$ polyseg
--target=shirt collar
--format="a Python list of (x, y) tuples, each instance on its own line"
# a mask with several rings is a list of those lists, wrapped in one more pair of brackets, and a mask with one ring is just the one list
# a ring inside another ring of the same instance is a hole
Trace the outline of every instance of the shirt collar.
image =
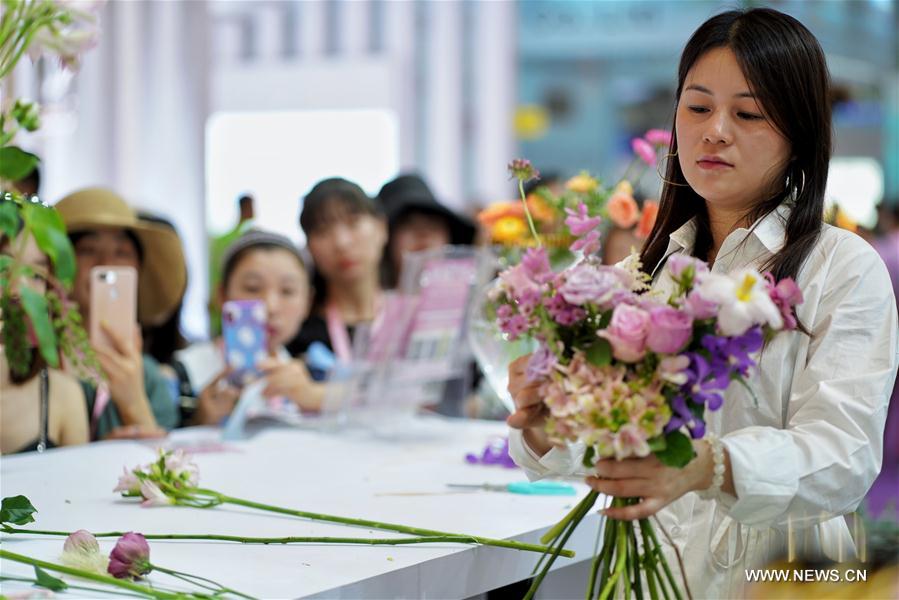
[[(730, 233), (728, 239), (736, 235), (742, 239), (748, 235), (758, 240), (771, 255), (776, 254), (783, 246), (785, 239), (785, 226), (792, 207), (787, 202), (783, 202), (773, 211), (759, 219), (750, 229), (740, 228)], [(696, 237), (697, 225), (695, 216), (669, 235), (669, 240), (664, 259), (674, 253), (683, 251), (692, 252)], [(663, 264), (664, 260), (658, 263)]]

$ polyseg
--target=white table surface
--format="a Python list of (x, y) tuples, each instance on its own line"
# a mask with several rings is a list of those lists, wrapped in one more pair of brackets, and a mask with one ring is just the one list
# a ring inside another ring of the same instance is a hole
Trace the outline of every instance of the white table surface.
[[(229, 495), (316, 512), (391, 522), (457, 533), (534, 542), (588, 491), (582, 483), (574, 481), (579, 496), (530, 496), (493, 492), (447, 493), (446, 483), (505, 483), (525, 479), (522, 470), (465, 463), (465, 452), (479, 453), (491, 436), (506, 434), (504, 423), (421, 417), (393, 439), (361, 431), (321, 432), (298, 429), (270, 429), (219, 450), (193, 455), (200, 469), (200, 485)], [(151, 541), (151, 560), (159, 565), (208, 577), (247, 594), (263, 598), (313, 597), (332, 598), (466, 598), (528, 577), (540, 555), (508, 549), (444, 544), (404, 546), (258, 545), (195, 541)], [(250, 536), (311, 536), (394, 537), (398, 534), (306, 520), (227, 505), (205, 510), (185, 507), (144, 508), (111, 492), (123, 468), (151, 461), (156, 445), (122, 440), (0, 458), (0, 491), (4, 497), (25, 494), (39, 511), (30, 527), (49, 530), (136, 531), (143, 533), (213, 533)], [(58, 563), (63, 539), (4, 534), (1, 546), (9, 550)], [(575, 559), (557, 559), (556, 569), (591, 558), (599, 520), (593, 512), (566, 544), (579, 554)], [(182, 430), (170, 442), (192, 443), (216, 435), (209, 430)], [(31, 575), (30, 567), (3, 560), (0, 567), (5, 575)], [(115, 540), (100, 541), (103, 552), (110, 552)], [(1, 591), (10, 592), (22, 586), (6, 581)], [(421, 492), (434, 495), (399, 496), (387, 494)], [(166, 582), (160, 574), (152, 574), (151, 581)]]

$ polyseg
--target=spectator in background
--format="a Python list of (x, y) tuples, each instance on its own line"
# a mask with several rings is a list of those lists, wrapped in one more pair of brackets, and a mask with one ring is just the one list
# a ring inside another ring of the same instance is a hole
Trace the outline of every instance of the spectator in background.
[(326, 349), (342, 362), (351, 363), (351, 340), (357, 324), (373, 321), (379, 306), (382, 292), (379, 270), (387, 240), (387, 225), (377, 205), (357, 184), (341, 178), (331, 178), (318, 182), (304, 199), (300, 219), (300, 224), (307, 238), (314, 265), (312, 310), (302, 327), (298, 336), (287, 346), (290, 353), (295, 356), (305, 353), (318, 341), (317, 348)]
[(254, 197), (248, 193), (244, 193), (238, 198), (239, 218), (233, 229), (226, 233), (210, 240), (209, 247), (209, 286), (208, 290), (209, 298), (208, 306), (210, 322), (210, 331), (213, 336), (220, 334), (221, 307), (217, 302), (217, 292), (220, 282), (220, 269), (224, 252), (231, 244), (252, 227), (255, 216)]
[[(120, 196), (105, 188), (87, 188), (75, 192), (60, 200), (56, 207), (65, 225), (75, 250), (77, 271), (72, 294), (89, 329), (90, 320), (103, 315), (92, 315), (90, 309), (90, 271), (95, 266), (131, 266), (138, 271), (138, 321), (145, 326), (159, 325), (169, 318), (183, 296), (186, 284), (186, 267), (180, 240), (173, 231), (138, 219), (134, 212)], [(91, 418), (92, 436), (96, 439), (109, 438), (158, 437), (178, 425), (178, 413), (169, 389), (154, 359), (142, 353), (142, 338), (136, 323), (133, 339), (123, 339), (112, 331), (106, 330), (115, 346), (115, 350), (97, 350), (97, 355), (108, 382), (108, 390), (88, 388), (88, 412)]]
[(439, 202), (423, 179), (416, 174), (405, 174), (383, 185), (376, 199), (387, 220), (388, 228), (388, 241), (384, 264), (384, 277), (386, 288), (396, 288), (400, 282), (403, 257), (406, 253), (439, 248), (446, 245), (472, 245), (477, 231), (472, 221), (454, 212)]
[[(278, 407), (278, 399), (285, 399), (304, 412), (320, 410), (324, 395), (324, 384), (315, 383), (303, 362), (290, 356), (284, 345), (296, 336), (309, 311), (311, 297), (308, 273), (299, 249), (284, 236), (260, 230), (250, 230), (226, 248), (220, 270), (221, 282), (217, 294), (221, 303), (232, 300), (258, 300), (264, 302), (266, 313), (266, 327), (269, 357), (255, 366), (263, 372), (264, 385), (260, 394)], [(192, 420), (192, 424), (218, 424), (229, 415), (243, 393), (258, 393), (229, 379), (230, 372), (226, 366), (223, 341), (219, 339), (212, 342), (197, 344), (177, 353), (178, 359), (186, 366), (190, 380), (197, 393), (197, 410)]]
[[(30, 366), (26, 374), (14, 372), (8, 363), (5, 350), (0, 337), (0, 454), (43, 450), (49, 448), (88, 442), (88, 421), (83, 392), (76, 379), (58, 369), (49, 368), (38, 350), (33, 347), (29, 352)], [(50, 260), (38, 247), (32, 236), (24, 247), (23, 259), (27, 265), (44, 270), (52, 269)], [(46, 294), (47, 282), (41, 277), (22, 277), (22, 281), (12, 282), (12, 297), (17, 299), (19, 286), (27, 286), (42, 294)], [(13, 244), (19, 244), (21, 234), (13, 241), (0, 232), (0, 254), (7, 254)], [(0, 314), (0, 331), (4, 325), (3, 319), (6, 315)]]

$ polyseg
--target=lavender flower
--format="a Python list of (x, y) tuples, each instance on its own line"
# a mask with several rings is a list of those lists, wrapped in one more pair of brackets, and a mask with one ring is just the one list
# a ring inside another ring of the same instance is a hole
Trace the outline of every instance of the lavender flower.
[(590, 217), (588, 211), (587, 206), (582, 202), (579, 202), (576, 210), (566, 208), (565, 211), (569, 216), (565, 219), (565, 223), (573, 236), (582, 236), (594, 230), (598, 227), (602, 220), (600, 216)]
[(526, 373), (527, 381), (532, 382), (548, 377), (551, 374), (558, 363), (556, 356), (548, 346), (541, 344), (537, 351), (532, 354), (528, 362)]

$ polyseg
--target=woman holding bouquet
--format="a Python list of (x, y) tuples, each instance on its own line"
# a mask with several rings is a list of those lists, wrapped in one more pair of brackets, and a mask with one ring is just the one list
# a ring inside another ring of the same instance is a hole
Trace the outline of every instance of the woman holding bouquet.
[[(658, 219), (639, 258), (655, 292), (670, 293), (675, 286), (664, 264), (692, 257), (708, 262), (712, 273), (728, 273), (748, 267), (795, 280), (805, 300), (794, 309), (797, 329), (774, 336), (764, 347), (748, 388), (731, 384), (718, 411), (704, 413), (706, 438), (692, 441), (696, 457), (682, 469), (665, 466), (656, 456), (597, 461), (594, 473), (581, 469), (583, 446), (554, 447), (544, 429), (547, 408), (526, 373), (528, 358), (520, 359), (510, 367), (510, 390), (518, 408), (510, 418), (512, 455), (532, 478), (583, 471), (591, 488), (609, 496), (640, 499), (639, 503), (604, 510), (610, 519), (633, 520), (655, 515), (681, 553), (693, 597), (736, 597), (745, 581), (744, 571), (799, 549), (846, 561), (854, 555), (854, 544), (842, 515), (855, 510), (881, 468), (884, 420), (899, 358), (896, 304), (883, 262), (864, 240), (846, 231), (822, 224), (824, 195), (832, 146), (829, 77), (823, 52), (814, 36), (794, 18), (767, 8), (714, 15), (695, 32), (684, 49), (679, 66), (674, 128)], [(669, 543), (660, 535), (670, 565), (679, 564)]]

